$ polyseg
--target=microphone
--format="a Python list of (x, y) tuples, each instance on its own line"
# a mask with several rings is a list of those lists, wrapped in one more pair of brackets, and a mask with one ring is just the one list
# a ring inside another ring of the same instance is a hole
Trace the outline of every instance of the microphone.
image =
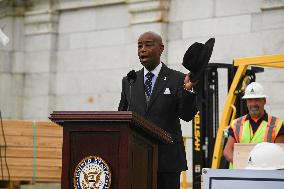
[(133, 70), (131, 70), (127, 75), (127, 79), (130, 84), (130, 85), (134, 83), (135, 83), (135, 82), (137, 78), (136, 72)]
[(127, 79), (129, 83), (129, 89), (130, 93), (129, 91), (130, 97), (127, 109), (128, 112), (131, 106), (132, 96), (132, 84), (135, 83), (135, 82), (137, 78), (137, 76), (135, 70), (131, 70), (127, 75)]

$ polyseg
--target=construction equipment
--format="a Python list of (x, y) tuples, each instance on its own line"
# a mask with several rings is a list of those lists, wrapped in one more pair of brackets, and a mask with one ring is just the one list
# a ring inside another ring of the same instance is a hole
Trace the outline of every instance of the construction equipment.
[(240, 82), (242, 82), (247, 78), (247, 74), (248, 66), (261, 66), (265, 67), (284, 68), (284, 54), (280, 54), (276, 55), (272, 55), (259, 57), (246, 58), (236, 59), (234, 60), (234, 64), (237, 68), (237, 70), (232, 83), (230, 87), (229, 93), (228, 93), (224, 109), (222, 115), (215, 143), (213, 158), (211, 167), (214, 168), (219, 168), (221, 160), (224, 142), (224, 137), (223, 133), (224, 130), (230, 123), (235, 117), (231, 116), (233, 111), (232, 105), (234, 105), (237, 97), (238, 92), (237, 94), (236, 92), (238, 88)]
[[(197, 94), (198, 107), (199, 111), (196, 115), (193, 121), (193, 140), (192, 144), (193, 156), (193, 189), (199, 189), (201, 186), (201, 176), (202, 168), (227, 168), (228, 164), (222, 156), (223, 148), (226, 142), (226, 138), (224, 132), (228, 127), (233, 119), (247, 113), (246, 107), (241, 98), (247, 85), (255, 81), (256, 75), (254, 74), (265, 71), (263, 67), (284, 68), (284, 54), (235, 59), (232, 64), (222, 64), (210, 63), (205, 71), (204, 78), (200, 81), (201, 85), (198, 85)], [(220, 122), (219, 121), (219, 105), (218, 98), (219, 94), (218, 87), (218, 70), (224, 67), (227, 71), (228, 88), (229, 90), (226, 99)]]
[(193, 178), (192, 187), (195, 189), (200, 188), (201, 178), (202, 172), (202, 168), (210, 167), (212, 160), (214, 145), (215, 140), (218, 127), (219, 119), (219, 81), (219, 71), (224, 69), (227, 73), (228, 81), (228, 89), (232, 81), (234, 73), (234, 68), (231, 64), (215, 63), (209, 63), (204, 73), (204, 77), (199, 80), (196, 90), (197, 94), (197, 104), (199, 112), (195, 116), (193, 121), (192, 136), (193, 140), (192, 145), (192, 152), (193, 156), (192, 161), (192, 166)]

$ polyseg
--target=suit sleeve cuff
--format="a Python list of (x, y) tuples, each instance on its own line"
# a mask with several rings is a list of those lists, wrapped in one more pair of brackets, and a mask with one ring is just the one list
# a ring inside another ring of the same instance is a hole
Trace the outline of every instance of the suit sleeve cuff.
[(193, 88), (189, 89), (186, 89), (184, 86), (184, 90), (190, 93), (195, 94), (195, 92)]

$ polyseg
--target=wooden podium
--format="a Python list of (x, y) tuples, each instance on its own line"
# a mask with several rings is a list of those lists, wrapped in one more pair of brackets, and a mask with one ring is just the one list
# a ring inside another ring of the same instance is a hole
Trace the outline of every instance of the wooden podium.
[(157, 147), (158, 143), (171, 143), (172, 139), (168, 133), (143, 118), (137, 114), (132, 112), (114, 111), (107, 111), (103, 112), (93, 111), (56, 111), (51, 114), (50, 119), (63, 127), (62, 173), (61, 184), (62, 189), (80, 188), (82, 183), (87, 188), (99, 188), (98, 185), (106, 185), (102, 188), (121, 189), (156, 189), (157, 158), (158, 154)]

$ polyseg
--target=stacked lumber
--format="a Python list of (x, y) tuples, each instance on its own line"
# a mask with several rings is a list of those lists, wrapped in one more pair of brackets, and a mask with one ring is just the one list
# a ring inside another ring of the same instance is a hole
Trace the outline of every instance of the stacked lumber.
[[(61, 160), (62, 156), (62, 140), (63, 132), (62, 128), (54, 123), (46, 121), (24, 121), (4, 120), (3, 125), (6, 142), (6, 150), (2, 129), (0, 129), (0, 143), (1, 147), (0, 176), (0, 180), (8, 180), (8, 173), (4, 157), (6, 152), (6, 161), (9, 169), (10, 179), (12, 181), (46, 182), (60, 182), (62, 162)], [(3, 172), (4, 179), (1, 177)]]

